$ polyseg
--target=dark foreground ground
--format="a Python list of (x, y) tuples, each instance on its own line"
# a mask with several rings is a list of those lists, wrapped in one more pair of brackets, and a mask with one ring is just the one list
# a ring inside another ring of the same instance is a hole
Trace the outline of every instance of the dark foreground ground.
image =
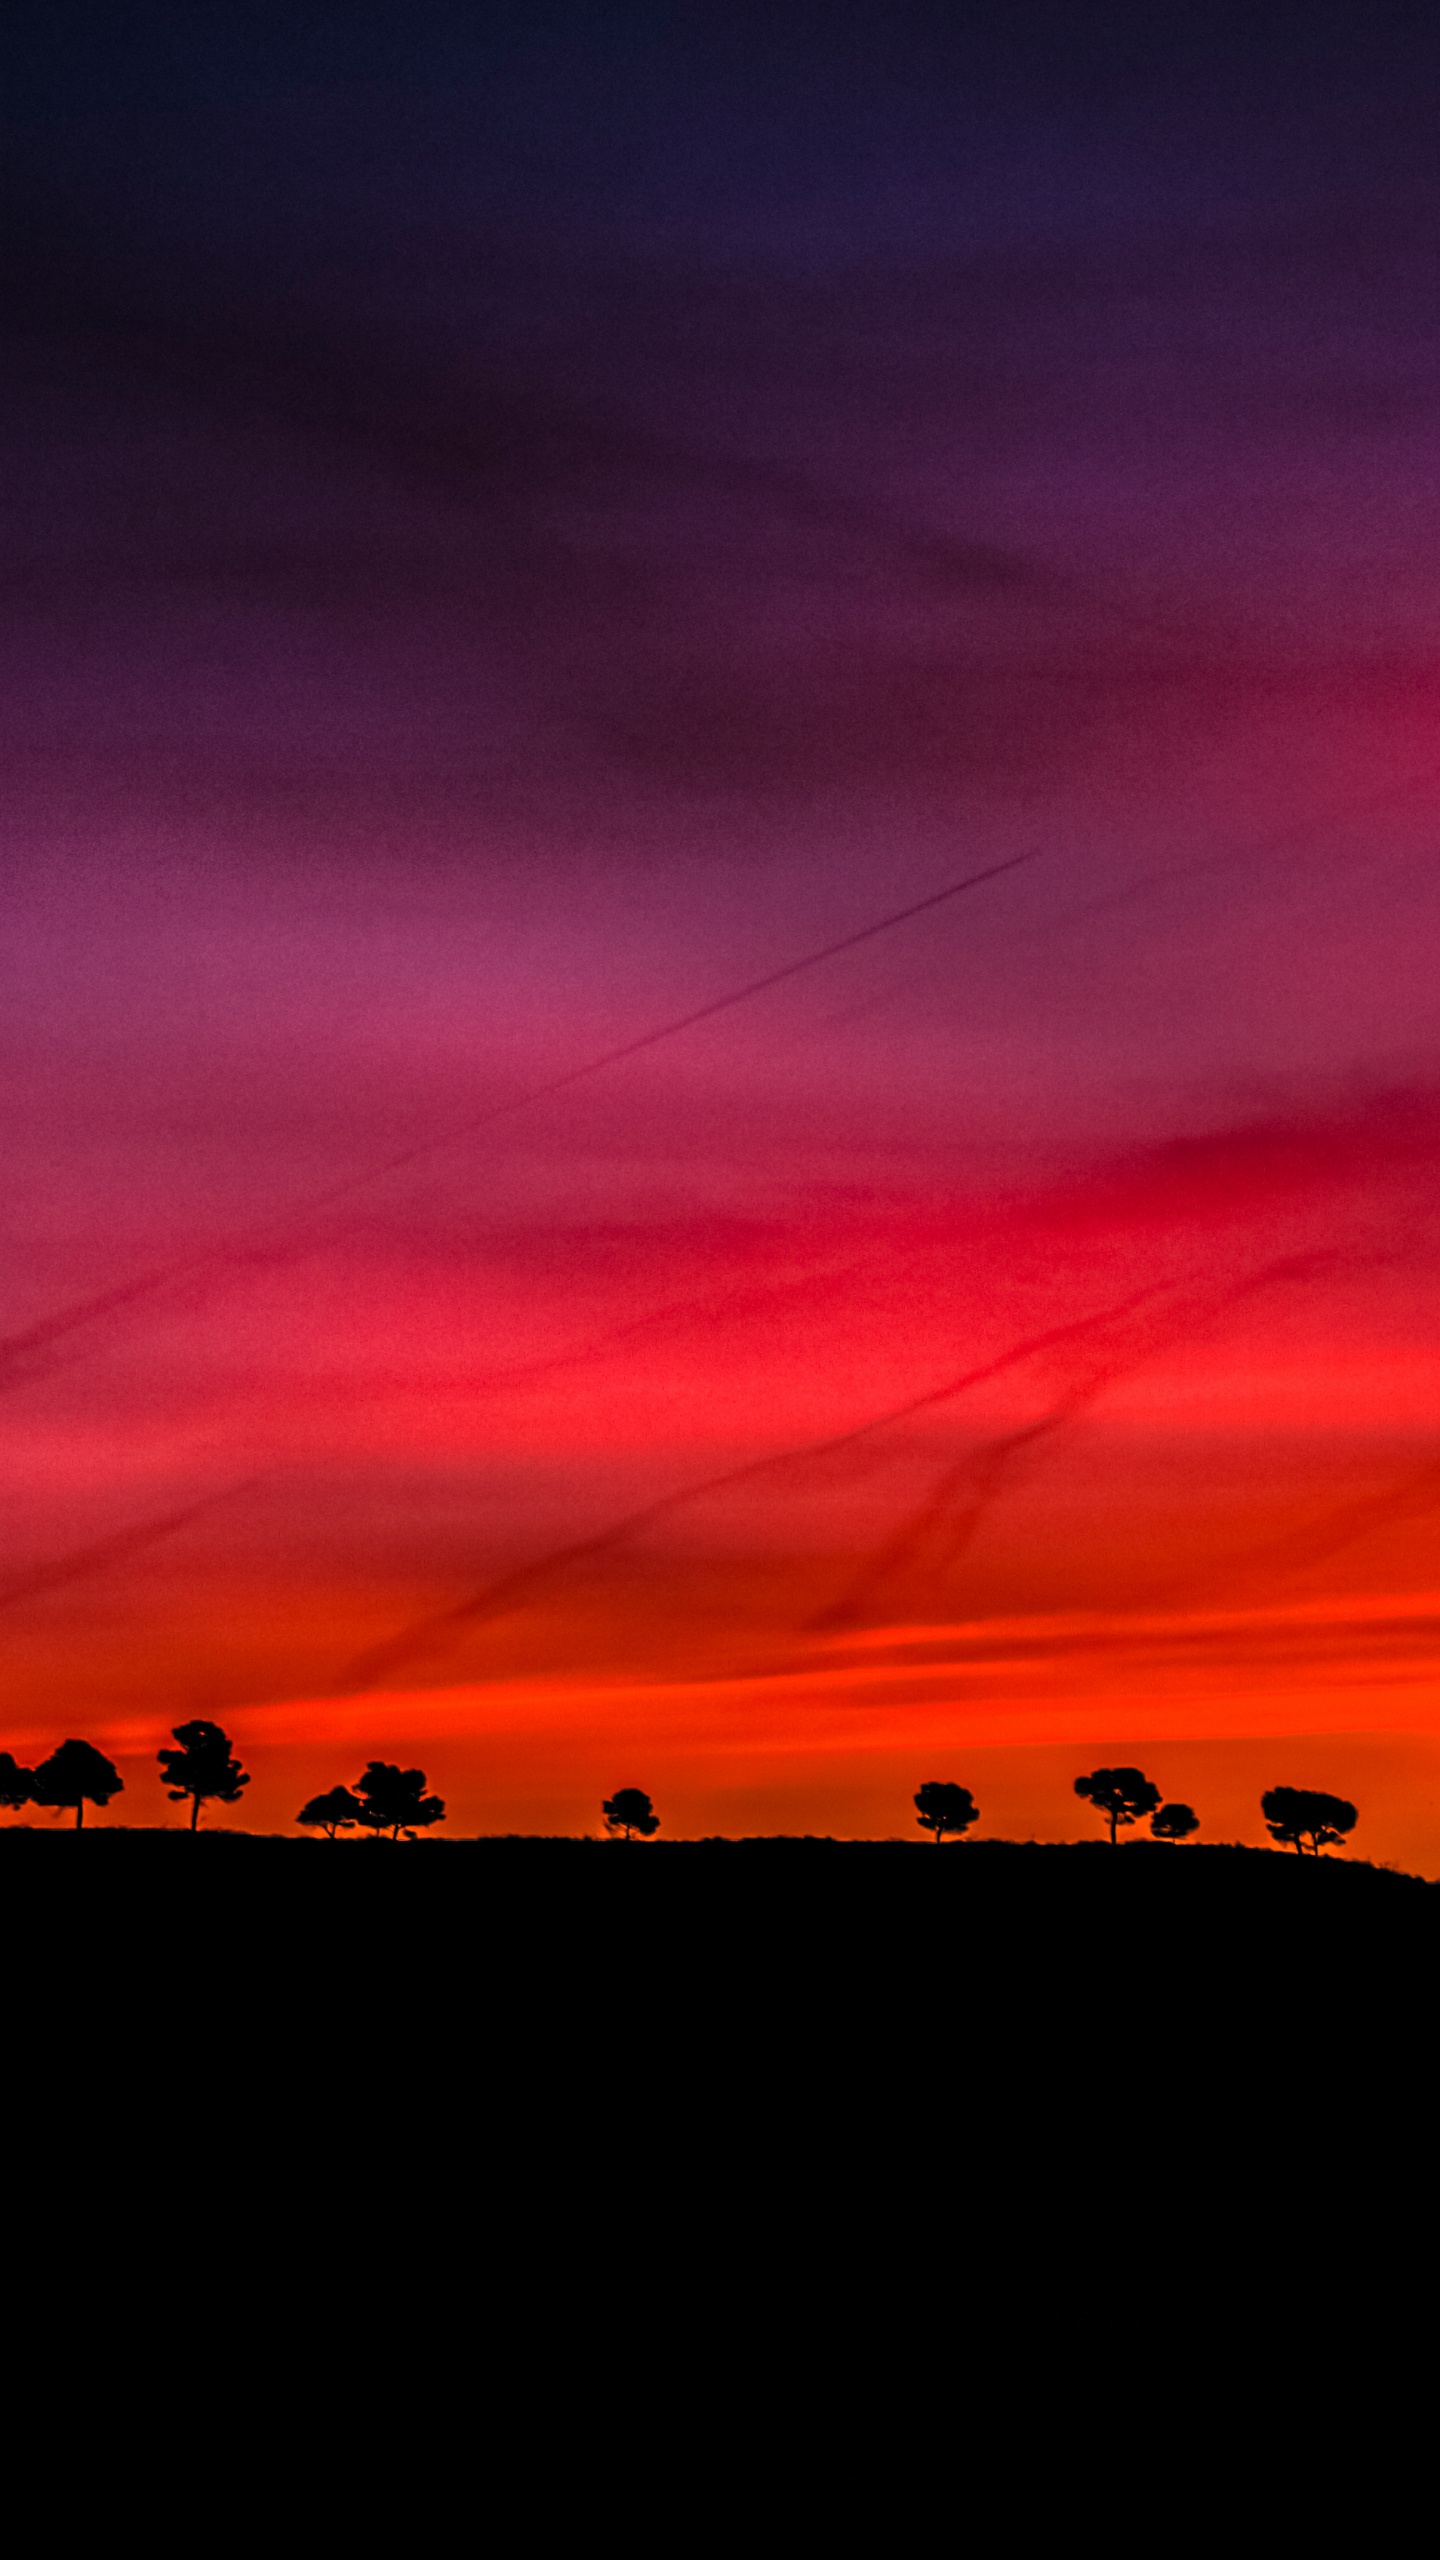
[[(1173, 2456), (1175, 2413), (1199, 2389), (1273, 2433), (1304, 2356), (1330, 2390), (1341, 2338), (1350, 2393), (1382, 2347), (1431, 2320), (1440, 1887), (1363, 1864), (1217, 1846), (491, 1840), (396, 1843), (38, 1828), (0, 1833), (0, 1940), (6, 2040), (0, 2195), (7, 2244), (39, 2259), (40, 2287), (9, 2331), (35, 2362), (35, 2302), (59, 2306), (48, 2388), (67, 2399), (98, 2308), (115, 2329), (83, 2404), (100, 2412), (132, 2367), (158, 2408), (198, 2425), (207, 2463), (230, 2406), (217, 2378), (233, 2348), (265, 2408), (256, 2435), (290, 2424), (311, 2479), (369, 2499), (372, 2445), (407, 2478), (517, 2476), (540, 2497), (578, 2413), (604, 2406), (608, 2439), (568, 2495), (577, 2515), (618, 2480), (633, 2503), (666, 2452), (721, 2405), (719, 2439), (694, 2460), (695, 2508), (758, 2425), (787, 2442), (817, 2380), (839, 2428), (842, 2485), (888, 2390), (899, 2395), (888, 2462), (906, 2497), (994, 2476), (1022, 2506), (1033, 2456), (997, 2461), (982, 2395), (1004, 2412), (1096, 2410), (1110, 2433), (1073, 2476), (1110, 2489), (1138, 2431)], [(327, 2376), (354, 2368), (344, 2411), (320, 2423)], [(413, 2382), (422, 2415), (397, 2439), (392, 2412)], [(1186, 2464), (1165, 2487), (1167, 2521), (1191, 2486)], [(536, 2413), (553, 2442), (515, 2454)]]
[(1399, 1998), (1433, 2001), (1440, 1958), (1440, 1885), (1351, 1860), (1203, 1845), (841, 1842), (799, 1839), (633, 1843), (548, 1839), (324, 1842), (221, 1832), (40, 1829), (0, 1834), (0, 1929), (10, 1965), (63, 2009), (68, 1990), (92, 2019), (143, 2033), (168, 2009), (172, 2034), (202, 2044), (218, 2033), (259, 2048), (278, 2034), (312, 2031), (320, 2054), (328, 2014), (439, 2063), (485, 2036), (525, 2040), (559, 2024), (636, 2069), (663, 2050), (741, 2025), (797, 2043), (820, 2028), (859, 2049), (903, 2030), (938, 2054), (975, 2031), (1023, 2040), (1032, 2022), (1132, 2052), (1155, 2040), (1267, 2021), (1279, 2047), (1298, 2008), (1326, 2017), (1337, 2047)]
[(634, 1844), (532, 1839), (400, 1843), (37, 1828), (0, 1833), (0, 1925), (10, 2046), (12, 2190), (53, 2151), (85, 2182), (265, 2197), (267, 2225), (354, 2213), (362, 2187), (395, 2211), (484, 2235), (536, 2214), (631, 2220), (679, 2185), (704, 2216), (741, 2212), (737, 2199), (763, 2190), (766, 2214), (875, 2213), (1003, 2219), (1023, 2191), (1060, 2216), (1117, 2213), (1116, 2262), (1156, 2242), (1156, 2218), (1239, 2180), (1259, 2211), (1334, 2219), (1349, 2248), (1430, 2157), (1440, 1976), (1440, 1886), (1352, 1861), (1217, 1846), (840, 1843), (798, 1840)]
[(844, 2002), (961, 1969), (971, 1993), (1021, 1998), (1080, 1983), (1097, 1963), (1162, 1985), (1172, 1964), (1223, 1984), (1349, 1981), (1377, 1965), (1426, 1972), (1440, 1950), (1440, 1885), (1357, 1860), (1217, 1845), (857, 1842), (802, 1838), (651, 1843), (513, 1837), (402, 1842), (100, 1827), (82, 1833), (46, 1824), (0, 1832), (0, 1921), (11, 1956), (93, 1962), (115, 2000), (127, 2001), (157, 1960), (190, 1970), (220, 1964), (286, 2002), (376, 1962), (418, 1994), (427, 1983), (513, 2001), (607, 1985), (615, 1967), (636, 1989), (681, 1983), (703, 1965), (707, 1988), (776, 1997), (782, 1983)]

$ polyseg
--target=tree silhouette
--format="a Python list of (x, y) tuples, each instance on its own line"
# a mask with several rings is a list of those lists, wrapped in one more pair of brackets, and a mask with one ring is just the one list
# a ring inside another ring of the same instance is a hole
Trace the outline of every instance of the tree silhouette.
[(622, 1834), (628, 1840), (637, 1834), (648, 1839), (661, 1827), (648, 1794), (637, 1788), (623, 1788), (601, 1805), (606, 1828), (612, 1835)]
[(1359, 1816), (1355, 1804), (1323, 1792), (1277, 1787), (1263, 1793), (1260, 1806), (1272, 1838), (1304, 1854), (1307, 1841), (1312, 1855), (1318, 1855), (1322, 1848), (1342, 1844), (1345, 1836), (1353, 1829)]
[(970, 1790), (954, 1782), (924, 1782), (913, 1798), (918, 1824), (933, 1832), (938, 1845), (947, 1835), (960, 1836), (978, 1819), (978, 1809)]
[(10, 1752), (0, 1752), (0, 1809), (17, 1810), (32, 1801), (34, 1786), (34, 1772), (19, 1767)]
[(1076, 1794), (1092, 1803), (1109, 1820), (1111, 1844), (1116, 1844), (1118, 1827), (1128, 1827), (1138, 1820), (1155, 1812), (1161, 1801), (1161, 1791), (1138, 1770), (1130, 1766), (1112, 1769), (1104, 1768), (1076, 1778), (1073, 1788)]
[(229, 1737), (215, 1724), (197, 1718), (171, 1730), (180, 1749), (162, 1749), (158, 1755), (162, 1776), (173, 1801), (192, 1799), (191, 1830), (195, 1831), (203, 1801), (214, 1799), (229, 1805), (239, 1801), (242, 1789), (251, 1782), (231, 1753)]
[(1199, 1828), (1199, 1818), (1188, 1805), (1176, 1802), (1163, 1804), (1151, 1816), (1151, 1834), (1158, 1840), (1177, 1842), (1187, 1839)]
[(103, 1807), (125, 1784), (109, 1759), (84, 1740), (66, 1739), (33, 1773), (32, 1800), (38, 1805), (56, 1809), (75, 1807), (77, 1831), (83, 1824), (83, 1804), (87, 1800)]
[(344, 1786), (338, 1786), (312, 1799), (302, 1808), (295, 1818), (299, 1824), (323, 1829), (328, 1838), (334, 1838), (339, 1828), (353, 1828), (362, 1817), (362, 1809), (356, 1796)]
[(445, 1818), (446, 1806), (441, 1798), (425, 1795), (426, 1774), (418, 1769), (403, 1771), (395, 1765), (372, 1760), (356, 1787), (356, 1820), (378, 1837), (384, 1831), (397, 1841), (402, 1831), (408, 1836)]

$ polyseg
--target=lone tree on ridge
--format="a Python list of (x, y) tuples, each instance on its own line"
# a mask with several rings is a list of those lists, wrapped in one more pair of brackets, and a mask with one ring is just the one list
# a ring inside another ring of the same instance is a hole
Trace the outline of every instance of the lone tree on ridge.
[(110, 1760), (84, 1740), (66, 1739), (33, 1773), (32, 1799), (36, 1804), (55, 1809), (75, 1808), (77, 1830), (83, 1826), (83, 1804), (87, 1800), (104, 1807), (125, 1785)]
[(1073, 1788), (1076, 1794), (1092, 1803), (1109, 1822), (1111, 1843), (1116, 1845), (1118, 1828), (1131, 1826), (1138, 1820), (1155, 1812), (1161, 1803), (1161, 1791), (1138, 1770), (1132, 1767), (1102, 1768), (1076, 1778)]
[(1151, 1833), (1157, 1840), (1179, 1842), (1189, 1838), (1199, 1827), (1199, 1818), (1188, 1805), (1178, 1802), (1162, 1804), (1151, 1816)]
[(34, 1773), (18, 1766), (10, 1752), (0, 1752), (0, 1809), (17, 1810), (32, 1801), (34, 1785)]
[(395, 1765), (372, 1760), (356, 1787), (356, 1820), (377, 1836), (387, 1831), (395, 1841), (404, 1833), (407, 1837), (444, 1819), (447, 1808), (441, 1798), (425, 1795), (426, 1775), (420, 1769), (402, 1770)]
[(361, 1806), (356, 1796), (345, 1786), (338, 1786), (312, 1799), (302, 1808), (295, 1818), (300, 1825), (323, 1829), (327, 1838), (333, 1839), (340, 1828), (353, 1828), (361, 1818)]
[(978, 1808), (969, 1789), (952, 1782), (924, 1782), (914, 1796), (917, 1823), (933, 1833), (938, 1845), (947, 1835), (959, 1837), (978, 1819)]
[(1353, 1831), (1359, 1815), (1356, 1805), (1325, 1792), (1276, 1787), (1262, 1794), (1261, 1809), (1272, 1838), (1304, 1855), (1307, 1843), (1311, 1855), (1318, 1855), (1322, 1848), (1344, 1844), (1345, 1835)]
[(229, 1737), (216, 1724), (197, 1718), (171, 1730), (180, 1749), (162, 1749), (158, 1755), (163, 1780), (173, 1801), (192, 1800), (191, 1831), (196, 1829), (203, 1801), (214, 1799), (229, 1805), (237, 1802), (250, 1779), (232, 1755)]
[(613, 1836), (621, 1835), (628, 1840), (637, 1835), (647, 1838), (653, 1836), (660, 1826), (649, 1795), (638, 1788), (622, 1788), (610, 1799), (602, 1801), (602, 1811), (606, 1828)]

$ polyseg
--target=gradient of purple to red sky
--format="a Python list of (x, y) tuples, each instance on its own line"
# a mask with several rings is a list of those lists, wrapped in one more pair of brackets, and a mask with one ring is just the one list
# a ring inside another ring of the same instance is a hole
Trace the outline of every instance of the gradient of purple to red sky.
[[(1362, 1801), (1356, 1848), (1440, 1873), (1440, 1026), (1440, 475), (1437, 471), (1438, 36), (1422, 13), (412, 8), (15, 11), (6, 24), (4, 1221), (2, 1741), (24, 1757), (85, 1732), (126, 1770), (110, 1819), (163, 1819), (152, 1754), (182, 1716), (220, 1716), (256, 1779), (239, 1819), (271, 1826), (373, 1754), (424, 1762), (460, 1829), (593, 1829), (602, 1790), (646, 1784), (674, 1830), (902, 1831), (922, 1777), (970, 1783), (992, 1830), (1086, 1834), (1068, 1778), (1101, 1756), (1137, 1758), (1216, 1835), (1258, 1838), (1262, 1785), (1327, 1784)], [(1023, 866), (566, 1089), (522, 1099), (569, 1070), (944, 885), (1023, 853)]]

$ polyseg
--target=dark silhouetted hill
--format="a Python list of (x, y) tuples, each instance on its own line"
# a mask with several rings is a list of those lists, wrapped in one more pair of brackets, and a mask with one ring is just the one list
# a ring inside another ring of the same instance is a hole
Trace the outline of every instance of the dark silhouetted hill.
[(159, 2160), (227, 2158), (252, 2211), (328, 2224), (362, 2177), (483, 2230), (516, 2192), (535, 2210), (639, 2212), (678, 2181), (727, 2214), (835, 2192), (841, 2234), (859, 2185), (871, 2231), (965, 2206), (1001, 2246), (996, 2212), (1102, 2214), (1179, 2216), (1230, 2191), (1281, 2215), (1342, 2174), (1363, 2218), (1404, 2185), (1406, 2155), (1430, 2124), (1430, 2033), (1440, 1952), (1440, 1886), (1357, 1861), (1217, 1845), (837, 1842), (820, 1839), (648, 1843), (544, 1839), (386, 1841), (39, 1827), (0, 1832), (0, 1906), (13, 2014), (25, 2017), (20, 2186), (26, 2146), (87, 2142), (139, 2191)]
[(98, 1828), (81, 1836), (17, 1826), (0, 1835), (0, 1913), (6, 1946), (43, 1974), (97, 1953), (115, 2017), (141, 2032), (157, 1961), (168, 1966), (177, 2009), (185, 1976), (222, 1960), (244, 1992), (247, 2037), (275, 2032), (303, 2006), (343, 2011), (360, 1978), (405, 1978), (414, 2001), (466, 2018), (482, 2013), (522, 2036), (532, 2015), (563, 2009), (573, 2032), (586, 2032), (591, 2009), (622, 1992), (649, 2001), (676, 2034), (698, 1999), (746, 2010), (756, 2032), (800, 2003), (810, 2015), (844, 2014), (848, 2042), (887, 2037), (910, 2003), (958, 2004), (998, 2035), (1043, 2015), (1050, 2032), (1090, 2018), (1107, 1985), (1157, 2015), (1229, 2005), (1235, 2021), (1273, 2009), (1277, 2038), (1287, 2002), (1387, 1997), (1386, 1986), (1427, 1982), (1440, 1949), (1440, 1886), (1358, 1861), (1218, 1845), (969, 1843), (926, 1854), (929, 1843), (775, 1839), (650, 1843), (641, 1858), (615, 1842), (533, 1837), (390, 1843)]

